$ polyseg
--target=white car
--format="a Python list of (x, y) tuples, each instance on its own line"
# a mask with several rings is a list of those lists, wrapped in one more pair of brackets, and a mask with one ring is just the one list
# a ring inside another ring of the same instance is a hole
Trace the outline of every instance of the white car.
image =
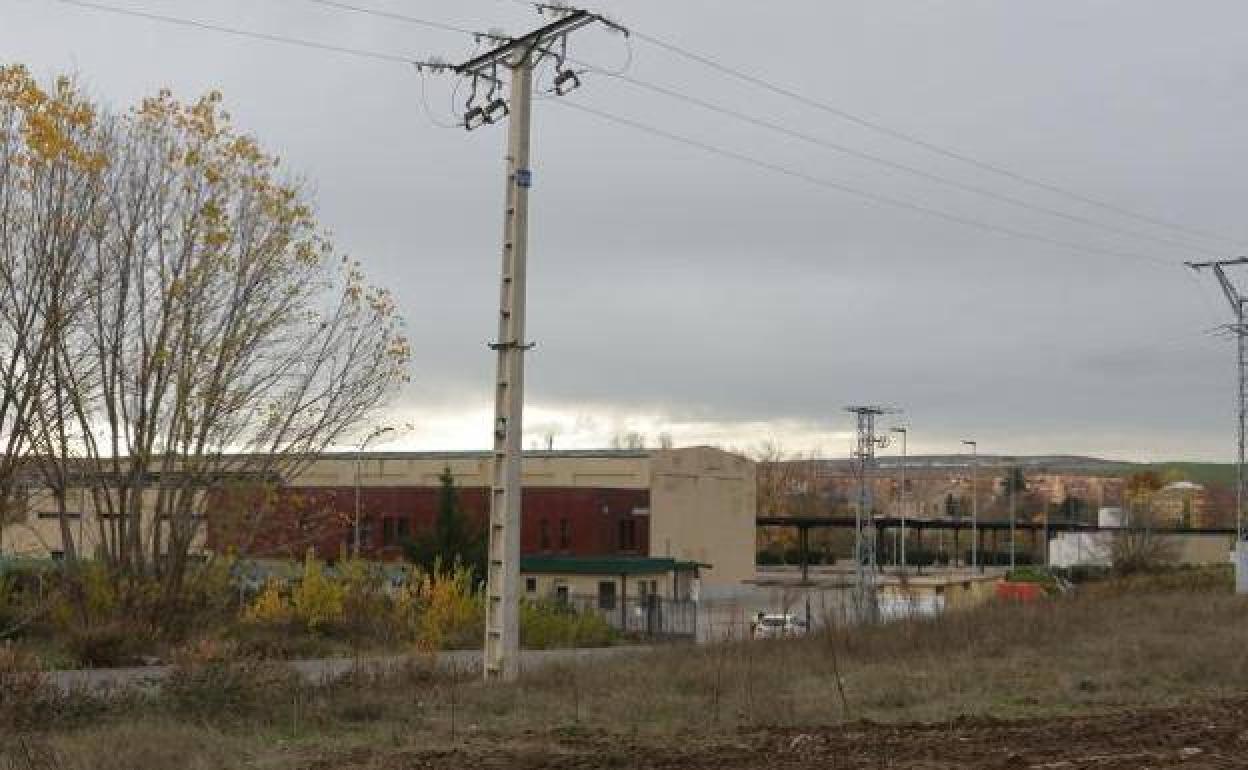
[(807, 630), (805, 622), (799, 620), (792, 614), (771, 614), (760, 612), (751, 624), (752, 635), (754, 639), (765, 639), (791, 637), (804, 634)]

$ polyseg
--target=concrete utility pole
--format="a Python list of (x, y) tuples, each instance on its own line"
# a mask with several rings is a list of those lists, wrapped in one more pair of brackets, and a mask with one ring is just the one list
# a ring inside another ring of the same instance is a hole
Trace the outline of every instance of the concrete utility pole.
[(854, 456), (857, 462), (859, 497), (855, 520), (855, 543), (854, 550), (856, 585), (855, 600), (860, 619), (875, 619), (875, 594), (874, 583), (877, 569), (874, 522), (872, 518), (872, 497), (870, 485), (870, 476), (875, 466), (875, 452), (878, 447), (886, 446), (888, 442), (887, 436), (878, 436), (875, 432), (876, 416), (893, 413), (898, 410), (877, 406), (850, 406), (845, 411), (855, 414), (857, 419), (857, 440)]
[(907, 568), (906, 553), (906, 504), (907, 500), (906, 485), (906, 474), (908, 431), (908, 427), (893, 427), (892, 432), (901, 434), (902, 440), (902, 451), (901, 455), (899, 504), (900, 512), (900, 548), (901, 570), (904, 574)]
[[(491, 487), (484, 662), (484, 675), (487, 680), (514, 681), (519, 676), (519, 584), (524, 386), (524, 353), (533, 347), (525, 339), (525, 312), (527, 265), (528, 201), (533, 178), (530, 162), (530, 144), (534, 70), (547, 57), (555, 60), (554, 94), (564, 95), (579, 85), (579, 75), (565, 67), (567, 38), (572, 32), (598, 21), (623, 32), (621, 28), (597, 15), (579, 9), (539, 6), (539, 10), (557, 17), (553, 22), (520, 37), (505, 40), (492, 50), (453, 68), (455, 73), (472, 81), (472, 92), (463, 124), (468, 131), (509, 118), (498, 338), (490, 347), (497, 352), (497, 369)], [(494, 95), (500, 86), (499, 69), (510, 70), (510, 104)], [(478, 87), (483, 81), (488, 89), (483, 105), (475, 104)]]
[(1245, 298), (1227, 276), (1225, 267), (1248, 264), (1248, 256), (1208, 262), (1186, 262), (1187, 266), (1198, 272), (1207, 269), (1213, 271), (1231, 307), (1235, 320), (1228, 328), (1236, 336), (1237, 348), (1237, 471), (1236, 494), (1236, 547), (1235, 556), (1237, 593), (1248, 593), (1248, 547), (1245, 543), (1248, 533), (1245, 529), (1244, 512), (1246, 422), (1248, 403), (1248, 353), (1245, 339), (1248, 329), (1245, 325)]
[(978, 541), (977, 518), (978, 484), (978, 465), (977, 440), (965, 440), (961, 443), (972, 447), (972, 541), (971, 545), (972, 569), (978, 569)]

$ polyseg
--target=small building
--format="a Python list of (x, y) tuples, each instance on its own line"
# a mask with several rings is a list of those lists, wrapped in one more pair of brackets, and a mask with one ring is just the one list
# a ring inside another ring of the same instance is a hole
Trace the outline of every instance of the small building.
[(584, 612), (595, 612), (617, 629), (656, 635), (696, 635), (697, 603), (701, 570), (713, 568), (707, 564), (670, 558), (630, 557), (553, 557), (529, 556), (521, 558), (521, 578), (524, 597), (531, 601), (551, 601)]

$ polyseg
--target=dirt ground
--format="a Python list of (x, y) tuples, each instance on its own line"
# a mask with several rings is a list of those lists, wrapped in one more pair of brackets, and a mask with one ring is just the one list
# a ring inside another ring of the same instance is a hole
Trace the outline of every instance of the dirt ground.
[(434, 750), (362, 749), (330, 756), (308, 757), (307, 767), (325, 770), (332, 768), (489, 768), (593, 770), (612, 768), (739, 770), (758, 768), (917, 768), (923, 770), (986, 768), (1052, 770), (1174, 768), (1248, 768), (1248, 697), (1174, 708), (1130, 711), (1105, 715), (1012, 721), (960, 718), (946, 724), (892, 725), (857, 723), (832, 728), (743, 730), (731, 740), (713, 740), (693, 734), (662, 742), (570, 729), (520, 742), (494, 743), (488, 736), (476, 735), (459, 744)]

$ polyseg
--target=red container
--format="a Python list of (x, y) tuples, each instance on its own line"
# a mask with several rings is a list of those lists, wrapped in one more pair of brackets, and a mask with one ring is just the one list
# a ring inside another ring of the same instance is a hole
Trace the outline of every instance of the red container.
[(1036, 601), (1044, 597), (1045, 591), (1042, 584), (1030, 582), (1003, 582), (996, 583), (996, 596), (1001, 599), (1027, 602)]

